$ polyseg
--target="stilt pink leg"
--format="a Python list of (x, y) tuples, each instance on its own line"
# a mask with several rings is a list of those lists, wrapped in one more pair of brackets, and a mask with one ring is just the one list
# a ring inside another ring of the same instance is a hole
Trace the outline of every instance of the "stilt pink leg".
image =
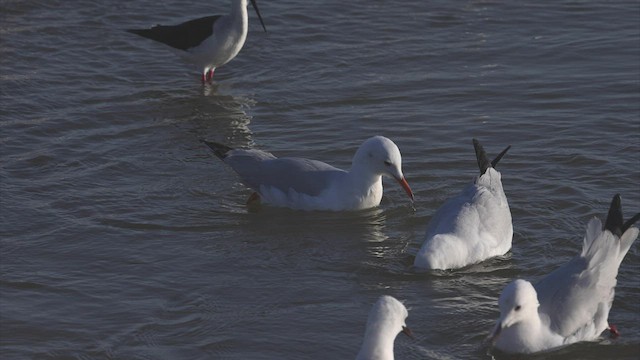
[(215, 69), (213, 68), (206, 70), (202, 73), (202, 78), (201, 76), (202, 83), (209, 82), (212, 80), (214, 72)]

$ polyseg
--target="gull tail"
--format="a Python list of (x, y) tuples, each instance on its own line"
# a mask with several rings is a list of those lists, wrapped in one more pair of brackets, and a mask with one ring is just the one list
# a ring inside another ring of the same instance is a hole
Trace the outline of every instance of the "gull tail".
[(629, 249), (632, 244), (638, 236), (638, 229), (632, 226), (640, 219), (640, 213), (636, 214), (626, 222), (624, 222), (621, 204), (621, 198), (619, 194), (616, 194), (613, 198), (611, 204), (603, 230), (603, 231), (607, 230), (620, 239), (620, 250), (621, 260)]
[[(588, 224), (583, 246), (582, 256), (590, 260), (590, 262), (597, 263), (605, 261), (609, 257), (613, 256), (617, 257), (616, 270), (631, 246), (638, 236), (638, 228), (631, 226), (640, 219), (640, 212), (624, 223), (621, 205), (621, 198), (618, 193), (613, 197), (604, 227), (598, 218), (592, 219)], [(615, 254), (610, 254), (609, 251), (615, 251)]]
[(228, 156), (228, 154), (233, 148), (227, 146), (219, 143), (207, 141), (205, 140), (201, 140), (201, 143), (202, 142), (210, 148), (217, 157), (223, 160)]
[(476, 155), (478, 165), (481, 175), (485, 173), (488, 168), (491, 167), (495, 168), (498, 163), (501, 159), (511, 147), (511, 145), (507, 146), (504, 150), (493, 159), (493, 161), (489, 161), (486, 153), (483, 147), (476, 138), (472, 139)]

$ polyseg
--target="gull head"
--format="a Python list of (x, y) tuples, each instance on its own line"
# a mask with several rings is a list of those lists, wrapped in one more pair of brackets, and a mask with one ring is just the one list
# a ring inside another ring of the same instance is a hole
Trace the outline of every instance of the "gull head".
[(403, 174), (402, 169), (402, 159), (401, 154), (396, 144), (388, 138), (381, 136), (375, 136), (365, 141), (356, 152), (353, 160), (352, 169), (357, 168), (367, 169), (366, 171), (378, 176), (387, 176), (395, 179), (403, 188), (412, 201), (414, 199), (412, 191)]
[(371, 310), (368, 317), (364, 341), (357, 357), (358, 360), (365, 359), (393, 359), (393, 347), (396, 336), (401, 333), (413, 338), (412, 332), (406, 325), (405, 321), (408, 315), (406, 307), (399, 301), (391, 296), (384, 295), (380, 297)]
[(490, 336), (490, 340), (492, 344), (496, 342), (502, 331), (516, 325), (538, 316), (538, 310), (539, 304), (536, 291), (531, 283), (525, 280), (517, 279), (506, 286), (499, 298), (500, 317), (495, 326), (494, 330)]
[(406, 325), (406, 319), (408, 316), (408, 311), (403, 304), (392, 296), (385, 295), (380, 297), (373, 307), (369, 315), (367, 326), (369, 328), (381, 328), (388, 329), (393, 335), (393, 337), (401, 332), (410, 337), (413, 337), (411, 330)]

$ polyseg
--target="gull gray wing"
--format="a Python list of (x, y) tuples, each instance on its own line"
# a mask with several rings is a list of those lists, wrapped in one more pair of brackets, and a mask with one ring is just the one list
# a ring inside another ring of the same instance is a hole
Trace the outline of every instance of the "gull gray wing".
[(579, 336), (584, 331), (598, 332), (606, 329), (608, 314), (612, 304), (619, 266), (638, 234), (638, 229), (631, 226), (640, 216), (636, 215), (627, 224), (623, 221), (620, 197), (617, 193), (612, 201), (604, 228), (599, 218), (594, 218), (588, 223), (581, 254), (550, 274), (535, 285), (540, 305), (539, 311), (549, 316), (551, 329), (566, 337), (573, 335)]
[(534, 285), (540, 305), (539, 312), (548, 316), (550, 322), (549, 326), (554, 331), (566, 337), (574, 333), (587, 322), (586, 314), (594, 315), (597, 311), (600, 301), (590, 293), (593, 280), (591, 274), (587, 273), (588, 265), (587, 259), (577, 255), (567, 263), (551, 273)]
[(346, 175), (346, 172), (322, 162), (303, 158), (277, 158), (271, 154), (257, 150), (231, 150), (223, 160), (228, 164), (238, 173), (246, 185), (260, 193), (261, 186), (274, 187), (285, 193), (292, 189), (299, 193), (303, 193), (315, 197), (328, 187), (334, 181)]
[(444, 204), (439, 207), (427, 225), (426, 238), (428, 239), (438, 234), (454, 233), (458, 224), (457, 219), (458, 219), (463, 208), (469, 207), (475, 193), (475, 186), (471, 184), (465, 187), (461, 193), (446, 200)]

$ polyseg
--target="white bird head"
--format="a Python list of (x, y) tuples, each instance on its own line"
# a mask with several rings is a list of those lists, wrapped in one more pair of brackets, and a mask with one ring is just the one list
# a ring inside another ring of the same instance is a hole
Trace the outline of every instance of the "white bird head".
[(357, 168), (363, 169), (375, 175), (391, 177), (398, 181), (412, 201), (414, 199), (413, 194), (402, 172), (402, 159), (401, 154), (396, 144), (388, 138), (381, 136), (375, 136), (365, 141), (358, 149), (353, 159), (352, 165), (352, 169)]
[(385, 295), (380, 297), (373, 307), (368, 316), (367, 327), (363, 344), (359, 353), (357, 359), (382, 359), (393, 358), (393, 344), (396, 337), (401, 332), (410, 337), (413, 338), (412, 332), (406, 325), (405, 321), (408, 315), (406, 307), (399, 301), (391, 296)]
[(525, 280), (519, 279), (512, 282), (506, 286), (499, 298), (500, 317), (496, 324), (495, 328), (490, 337), (491, 343), (495, 342), (503, 330), (534, 317), (538, 317), (538, 310), (539, 304), (536, 291), (531, 283)]
[(401, 332), (410, 333), (405, 322), (409, 312), (403, 304), (392, 296), (382, 295), (374, 305), (369, 315), (367, 327), (369, 328), (382, 327), (388, 328), (395, 335)]

